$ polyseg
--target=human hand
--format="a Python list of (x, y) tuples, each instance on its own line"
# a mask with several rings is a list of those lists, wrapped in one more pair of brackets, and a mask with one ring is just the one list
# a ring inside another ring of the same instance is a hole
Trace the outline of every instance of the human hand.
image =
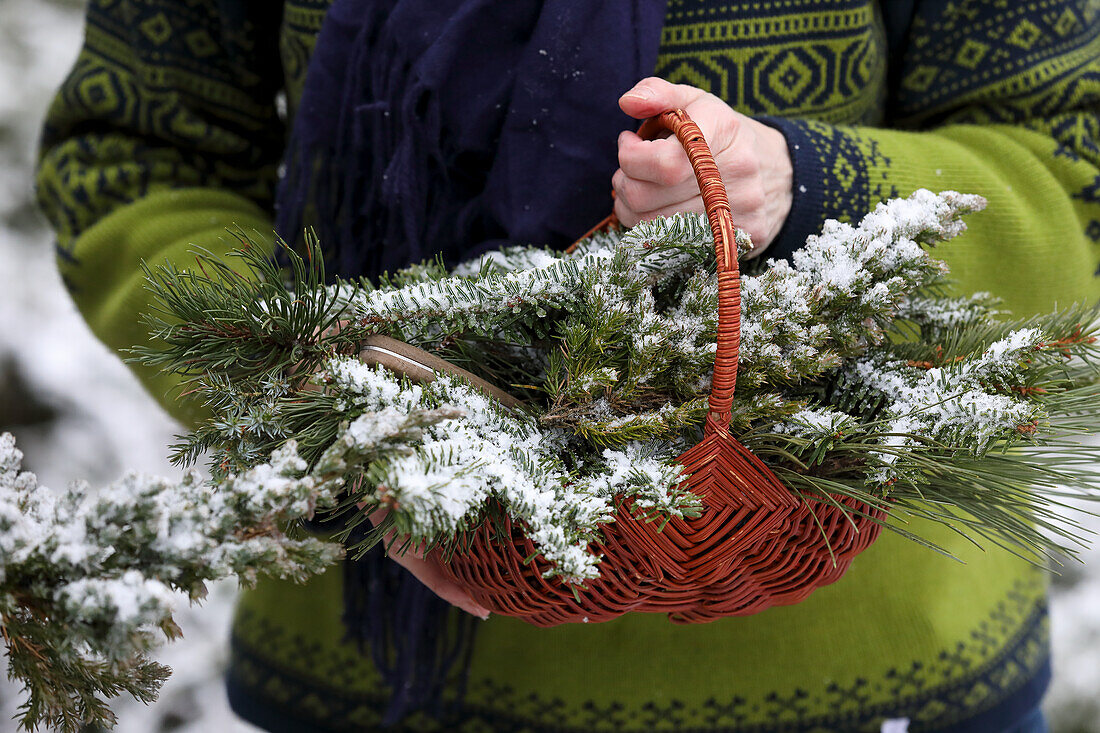
[[(465, 590), (446, 575), (441, 562), (435, 554), (425, 555), (420, 548), (410, 546), (403, 552), (387, 553), (389, 558), (406, 569), (432, 592), (449, 603), (479, 618), (487, 619), (491, 612), (474, 601)], [(382, 507), (368, 515), (369, 520), (375, 527), (385, 519), (389, 509)], [(339, 321), (324, 332), (323, 336), (338, 335), (348, 321)], [(394, 532), (389, 532), (383, 540), (384, 547), (401, 547), (401, 541), (394, 542)], [(322, 388), (316, 383), (307, 381), (303, 388), (309, 391), (317, 391)], [(291, 370), (292, 376), (297, 370), (299, 365), (294, 365)], [(357, 508), (364, 509), (366, 503), (360, 503)]]
[[(410, 546), (403, 552), (387, 553), (391, 560), (402, 566), (430, 590), (445, 601), (483, 620), (489, 617), (490, 611), (473, 600), (464, 589), (448, 577), (443, 569), (442, 563), (434, 553), (425, 555), (419, 547)], [(389, 509), (382, 507), (371, 513), (368, 518), (375, 527), (385, 519)], [(385, 547), (401, 547), (401, 541), (394, 541), (394, 532), (389, 532), (383, 541)]]
[[(619, 99), (623, 111), (636, 119), (645, 119), (670, 109), (683, 109), (701, 129), (725, 183), (734, 223), (749, 233), (754, 244), (754, 254), (759, 254), (773, 241), (783, 226), (791, 209), (793, 170), (785, 138), (780, 132), (737, 112), (719, 98), (693, 86), (673, 84), (652, 76), (642, 80)], [(614, 174), (612, 184), (616, 194), (615, 213), (622, 224), (629, 227), (641, 221), (682, 212), (702, 213), (704, 209), (697, 182), (684, 149), (674, 137), (646, 141), (632, 131), (623, 131), (618, 138), (618, 158), (621, 167)]]

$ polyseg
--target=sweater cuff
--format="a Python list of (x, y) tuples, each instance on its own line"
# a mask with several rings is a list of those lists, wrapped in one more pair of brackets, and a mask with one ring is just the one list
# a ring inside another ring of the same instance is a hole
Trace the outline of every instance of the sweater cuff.
[(792, 164), (792, 206), (784, 226), (764, 254), (765, 258), (788, 259), (794, 251), (803, 247), (808, 236), (819, 234), (826, 219), (857, 220), (868, 212), (868, 172), (866, 156), (857, 144), (838, 127), (817, 122), (762, 116), (754, 119), (779, 131), (785, 137)]
[[(147, 328), (140, 318), (153, 307), (153, 297), (147, 288), (141, 263), (156, 266), (170, 261), (183, 269), (195, 261), (195, 251), (201, 248), (218, 257), (240, 247), (240, 242), (226, 230), (242, 230), (258, 244), (270, 245), (273, 239), (271, 218), (255, 204), (237, 194), (211, 189), (157, 191), (115, 210), (78, 236), (71, 250), (59, 250), (58, 267), (67, 288), (93, 333), (105, 344), (117, 351), (148, 342)], [(177, 398), (179, 377), (137, 364), (129, 364), (145, 388), (175, 418), (192, 424), (204, 414), (201, 405)]]

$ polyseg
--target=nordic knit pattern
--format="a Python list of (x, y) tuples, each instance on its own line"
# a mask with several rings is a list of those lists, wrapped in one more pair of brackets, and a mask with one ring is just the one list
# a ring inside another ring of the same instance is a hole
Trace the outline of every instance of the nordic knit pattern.
[[(748, 114), (760, 116), (786, 134), (795, 167), (795, 208), (772, 252), (788, 253), (828, 217), (857, 218), (879, 200), (925, 187), (981, 193), (991, 202), (962, 241), (943, 250), (963, 291), (992, 290), (1019, 314), (1100, 295), (1100, 131), (1098, 127), (1100, 52), (1098, 5), (1087, 0), (669, 0), (657, 75), (708, 89)], [(877, 730), (884, 718), (909, 717), (914, 730), (996, 731), (1038, 699), (1049, 675), (1043, 576), (995, 547), (983, 554), (939, 527), (910, 527), (955, 552), (966, 564), (956, 563), (888, 534), (857, 560), (846, 578), (796, 606), (696, 627), (674, 627), (659, 616), (631, 615), (610, 623), (541, 630), (496, 617), (480, 628), (462, 718), (443, 729), (471, 731), (712, 731)], [(111, 346), (124, 347), (143, 338), (136, 314), (147, 304), (136, 263), (186, 259), (191, 243), (224, 252), (224, 226), (270, 231), (270, 204), (284, 132), (275, 92), (284, 87), (292, 116), (328, 0), (284, 0), (281, 16), (268, 0), (90, 0), (86, 45), (50, 111), (39, 170), (39, 199), (58, 232), (59, 267), (92, 329)], [(363, 731), (376, 722), (387, 694), (366, 658), (341, 641), (339, 572), (302, 586), (265, 582), (242, 601), (232, 640), (231, 690), (240, 711), (274, 731)], [(143, 374), (155, 395), (163, 395), (169, 382)], [(408, 730), (430, 730), (436, 724), (422, 718), (406, 722)]]

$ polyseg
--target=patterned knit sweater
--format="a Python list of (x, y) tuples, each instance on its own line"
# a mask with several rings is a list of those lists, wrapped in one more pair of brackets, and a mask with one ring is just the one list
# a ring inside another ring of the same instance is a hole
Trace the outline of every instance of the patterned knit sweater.
[[(857, 218), (877, 201), (922, 187), (982, 193), (991, 203), (962, 241), (943, 250), (963, 291), (992, 290), (1019, 314), (1100, 295), (1097, 267), (1100, 256), (1100, 5), (1086, 0), (669, 0), (656, 75), (708, 89), (745, 113), (763, 116), (786, 134), (795, 168), (795, 204), (774, 253), (789, 251), (828, 217)], [(992, 546), (981, 552), (942, 528), (911, 527), (955, 553), (963, 562), (947, 559), (889, 533), (859, 558), (845, 578), (795, 606), (699, 626), (672, 626), (661, 616), (632, 614), (610, 623), (537, 629), (508, 618), (492, 618), (479, 629), (461, 716), (442, 728), (466, 731), (804, 731), (877, 730), (885, 719), (909, 717), (912, 730), (998, 731), (1039, 701), (1049, 674), (1043, 574)], [(110, 346), (124, 348), (145, 338), (136, 316), (147, 304), (138, 262), (184, 261), (192, 244), (224, 252), (223, 229), (234, 224), (266, 233), (286, 122), (300, 96), (306, 65), (330, 0), (205, 0), (90, 0), (85, 47), (49, 111), (37, 180), (41, 204), (57, 230), (60, 272), (93, 331)], [(243, 598), (233, 632), (230, 692), (239, 712), (273, 731), (370, 730), (389, 694), (366, 657), (340, 640), (340, 573), (332, 572), (303, 586), (266, 582)], [(156, 397), (170, 384), (161, 376), (139, 373)], [(432, 730), (437, 724), (422, 717), (405, 722), (407, 730)]]

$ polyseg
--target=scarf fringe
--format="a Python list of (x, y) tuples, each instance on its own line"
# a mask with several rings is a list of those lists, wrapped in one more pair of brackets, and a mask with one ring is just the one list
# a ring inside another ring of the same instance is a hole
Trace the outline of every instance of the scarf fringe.
[[(614, 137), (630, 123), (613, 101), (654, 66), (664, 14), (664, 0), (599, 3), (559, 0), (333, 0), (314, 48), (286, 153), (276, 203), (276, 230), (289, 245), (301, 245), (305, 223), (312, 223), (331, 273), (370, 279), (439, 254), (447, 264), (509, 243), (567, 244), (603, 215), (609, 203), (591, 192), (605, 190), (615, 167)], [(394, 694), (384, 716), (389, 725), (416, 709), (447, 715), (441, 696), (456, 667), (460, 702), (470, 659), (475, 620), (451, 608), (378, 550), (345, 564), (345, 621), (348, 639), (371, 657)]]
[[(342, 79), (338, 79), (340, 116), (334, 139), (312, 139), (300, 131), (312, 128), (297, 124), (286, 149), (284, 175), (279, 189), (276, 231), (289, 242), (299, 243), (305, 220), (312, 221), (327, 258), (343, 276), (361, 276), (375, 281), (380, 275), (422, 260), (448, 245), (445, 230), (461, 217), (461, 211), (439, 212), (437, 202), (448, 198), (436, 193), (449, 185), (445, 178), (447, 167), (441, 143), (442, 127), (439, 95), (415, 73), (414, 64), (406, 59), (396, 25), (389, 22), (394, 3), (352, 2), (366, 18), (349, 45)], [(303, 97), (303, 108), (310, 102), (309, 91)]]
[[(436, 96), (414, 76), (411, 64), (402, 58), (398, 39), (388, 21), (396, 2), (347, 1), (329, 10), (357, 22), (340, 26), (338, 14), (332, 33), (355, 29), (331, 47), (345, 46), (347, 56), (328, 59), (338, 70), (334, 84), (317, 89), (307, 87), (284, 158), (285, 167), (277, 199), (276, 232), (291, 245), (301, 245), (306, 220), (312, 222), (330, 272), (372, 279), (424, 258), (424, 244), (439, 236), (424, 224), (444, 217), (428, 217), (434, 172), (442, 169), (439, 141), (440, 115)], [(458, 692), (450, 707), (460, 704), (465, 688), (475, 620), (445, 603), (376, 547), (362, 558), (344, 561), (344, 622), (347, 640), (371, 658), (393, 695), (382, 717), (384, 725), (393, 725), (412, 712), (422, 710), (438, 718), (449, 714), (443, 691), (453, 681)], [(326, 126), (309, 124), (311, 93), (340, 93), (335, 137), (325, 137)], [(324, 52), (324, 36), (319, 38), (317, 53)], [(457, 680), (450, 678), (457, 666)]]
[[(403, 568), (387, 557), (379, 545), (358, 560), (347, 560), (344, 564), (344, 621), (347, 639), (372, 659), (384, 682), (392, 690), (392, 697), (383, 715), (383, 725), (393, 725), (413, 711), (421, 710), (440, 720), (445, 720), (456, 712), (464, 697), (477, 619), (454, 608), (437, 596)], [(457, 694), (447, 700), (443, 692), (452, 684)]]

